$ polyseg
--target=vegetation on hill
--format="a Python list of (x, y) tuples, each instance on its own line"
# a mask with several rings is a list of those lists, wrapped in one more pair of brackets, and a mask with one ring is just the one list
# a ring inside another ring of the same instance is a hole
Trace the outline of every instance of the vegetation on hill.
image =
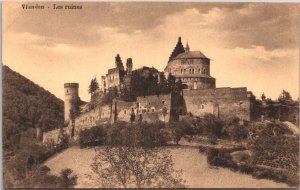
[(28, 129), (31, 128), (41, 127), (43, 131), (48, 131), (57, 128), (62, 127), (64, 123), (63, 108), (63, 101), (57, 98), (52, 94), (44, 89), (18, 73), (6, 66), (2, 66), (3, 74), (3, 79), (2, 77), (3, 85), (3, 146), (5, 150), (11, 151), (17, 148), (21, 134)]
[(13, 71), (8, 66), (3, 66), (3, 132), (3, 182), (5, 188), (65, 188), (72, 187), (76, 184), (77, 176), (72, 174), (72, 170), (68, 169), (63, 170), (60, 176), (56, 176), (49, 174), (50, 168), (41, 165), (45, 160), (57, 152), (68, 146), (68, 140), (65, 135), (61, 135), (60, 144), (54, 146), (42, 145), (40, 140), (36, 135), (36, 128), (40, 128), (44, 131), (48, 131), (56, 128), (60, 128), (64, 126), (63, 105), (63, 101), (57, 98), (52, 94), (21, 75)]

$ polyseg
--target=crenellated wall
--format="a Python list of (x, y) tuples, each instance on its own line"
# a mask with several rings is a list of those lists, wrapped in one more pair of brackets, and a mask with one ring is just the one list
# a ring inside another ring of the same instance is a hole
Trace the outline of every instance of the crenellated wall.
[(227, 119), (233, 117), (239, 117), (240, 119), (250, 121), (251, 105), (250, 98), (247, 92), (247, 88), (214, 88), (216, 89), (194, 90), (183, 90), (183, 97), (186, 107), (186, 111), (191, 113), (196, 116), (202, 116), (207, 113), (210, 113), (221, 119)]

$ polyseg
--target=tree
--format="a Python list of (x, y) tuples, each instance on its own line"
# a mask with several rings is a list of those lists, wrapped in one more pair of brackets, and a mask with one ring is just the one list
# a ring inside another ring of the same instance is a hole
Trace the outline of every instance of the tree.
[(284, 90), (283, 90), (278, 99), (279, 102), (283, 104), (289, 104), (293, 102), (292, 98), (289, 92)]
[(261, 95), (261, 100), (264, 101), (266, 100), (266, 97), (264, 93)]
[(169, 74), (168, 77), (167, 81), (168, 91), (171, 92), (175, 86), (175, 80), (176, 80), (174, 76), (171, 74)]
[(92, 94), (97, 90), (99, 89), (99, 85), (97, 79), (95, 78), (94, 77), (91, 81), (90, 85), (89, 86), (89, 93)]
[(165, 151), (159, 151), (156, 149), (148, 149), (140, 147), (128, 146), (124, 146), (120, 147), (107, 147), (103, 150), (97, 149), (97, 153), (91, 166), (93, 172), (97, 174), (103, 187), (106, 188), (116, 188), (120, 187), (127, 188), (177, 188), (184, 187), (185, 181), (181, 179), (182, 171), (178, 171), (173, 168), (174, 164), (170, 155)]

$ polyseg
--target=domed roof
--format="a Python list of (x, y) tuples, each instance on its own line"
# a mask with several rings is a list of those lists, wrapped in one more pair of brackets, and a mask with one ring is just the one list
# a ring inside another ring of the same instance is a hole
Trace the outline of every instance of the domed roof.
[(200, 51), (187, 51), (185, 52), (180, 54), (175, 57), (174, 59), (191, 59), (200, 58), (204, 58), (209, 59)]

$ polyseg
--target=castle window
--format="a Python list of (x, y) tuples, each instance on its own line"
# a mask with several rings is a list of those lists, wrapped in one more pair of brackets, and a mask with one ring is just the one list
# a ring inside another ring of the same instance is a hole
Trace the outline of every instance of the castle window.
[(198, 73), (201, 73), (201, 69), (198, 69)]
[(203, 69), (203, 73), (206, 74), (206, 69)]
[(165, 103), (165, 101), (162, 101), (163, 106)]
[(68, 94), (68, 89), (67, 92)]
[(202, 109), (204, 109), (204, 105), (202, 103), (201, 108)]
[(153, 108), (151, 108), (152, 112), (154, 112), (156, 110)]
[(183, 73), (183, 69), (181, 69), (181, 75)]
[(186, 69), (184, 69), (184, 75), (186, 73)]
[(126, 110), (124, 110), (124, 114), (126, 114)]
[(147, 110), (148, 114), (150, 111), (148, 108)]
[(151, 105), (150, 101), (148, 104), (149, 105)]
[(192, 69), (192, 73), (194, 74), (194, 69)]

